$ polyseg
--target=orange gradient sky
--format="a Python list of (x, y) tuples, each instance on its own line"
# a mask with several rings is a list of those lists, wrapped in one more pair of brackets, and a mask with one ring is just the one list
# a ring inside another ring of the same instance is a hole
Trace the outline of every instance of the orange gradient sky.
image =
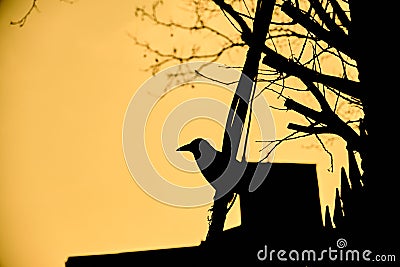
[[(193, 208), (178, 208), (163, 204), (150, 197), (140, 189), (132, 178), (125, 163), (122, 147), (122, 127), (126, 109), (137, 88), (150, 77), (151, 73), (142, 70), (149, 63), (143, 56), (143, 50), (134, 45), (131, 35), (154, 39), (159, 33), (134, 15), (135, 6), (149, 2), (138, 0), (101, 1), (95, 0), (78, 0), (72, 5), (61, 1), (49, 0), (38, 0), (39, 12), (34, 10), (24, 27), (10, 26), (9, 21), (19, 19), (31, 5), (31, 0), (2, 0), (0, 4), (0, 123), (0, 267), (63, 267), (68, 256), (108, 253), (194, 245), (203, 240), (207, 231), (208, 206)], [(346, 165), (347, 158), (344, 143), (339, 139), (327, 146), (335, 156), (335, 173), (328, 173), (329, 157), (321, 148), (314, 148), (315, 140), (308, 138), (298, 142), (288, 142), (279, 147), (275, 155), (275, 161), (290, 162), (317, 163), (322, 208), (334, 202), (334, 188), (338, 186), (340, 166)], [(275, 116), (278, 137), (286, 130), (286, 119), (296, 115), (289, 112)], [(227, 228), (240, 224), (239, 210), (237, 202), (228, 217)], [(201, 131), (222, 129), (215, 125)], [(185, 131), (186, 141), (193, 138)]]

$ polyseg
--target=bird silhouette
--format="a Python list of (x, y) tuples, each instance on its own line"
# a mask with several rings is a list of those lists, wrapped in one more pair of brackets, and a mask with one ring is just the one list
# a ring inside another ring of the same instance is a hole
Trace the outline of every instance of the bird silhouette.
[(202, 138), (197, 138), (189, 143), (178, 148), (177, 151), (187, 151), (192, 153), (201, 172), (204, 177), (213, 187), (216, 191), (215, 198), (219, 198), (230, 192), (234, 192), (238, 193), (243, 190), (254, 191), (263, 181), (268, 173), (271, 163), (239, 161), (234, 156), (229, 149), (221, 152), (216, 150), (208, 141)]
[[(216, 150), (208, 141), (201, 138), (196, 138), (191, 142), (178, 148), (177, 151), (187, 151), (192, 153), (201, 172), (204, 177), (215, 190), (213, 207), (211, 208), (212, 212), (209, 229), (207, 236), (207, 240), (213, 240), (218, 239), (223, 231), (227, 213), (233, 204), (235, 199), (234, 194), (239, 194), (245, 190), (253, 191), (262, 183), (266, 176), (271, 165), (270, 163), (266, 163), (238, 161), (232, 152), (232, 149), (226, 149), (221, 152)], [(231, 206), (227, 207), (229, 202), (231, 202)]]

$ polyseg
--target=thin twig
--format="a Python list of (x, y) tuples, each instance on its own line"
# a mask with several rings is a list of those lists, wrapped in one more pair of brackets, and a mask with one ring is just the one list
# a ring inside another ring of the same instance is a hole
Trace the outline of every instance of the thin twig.
[(17, 21), (12, 21), (11, 20), (10, 25), (18, 25), (20, 27), (24, 26), (27, 20), (27, 19), (31, 14), (34, 9), (37, 9), (35, 10), (39, 11), (37, 4), (37, 0), (33, 0), (31, 5), (30, 7), (23, 17)]

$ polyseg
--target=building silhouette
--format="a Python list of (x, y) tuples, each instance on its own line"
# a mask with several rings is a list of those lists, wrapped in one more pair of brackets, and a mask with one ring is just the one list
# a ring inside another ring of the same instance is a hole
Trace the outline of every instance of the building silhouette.
[[(200, 266), (220, 264), (224, 266), (297, 266), (305, 267), (328, 266), (395, 266), (399, 259), (398, 245), (386, 240), (380, 230), (384, 231), (385, 224), (391, 230), (397, 230), (390, 225), (394, 222), (383, 221), (373, 212), (381, 208), (373, 205), (379, 201), (371, 197), (368, 185), (356, 164), (353, 152), (349, 151), (349, 161), (348, 176), (344, 168), (341, 169), (341, 187), (337, 188), (333, 212), (326, 205), (325, 210), (325, 225), (322, 218), (318, 183), (315, 164), (273, 163), (267, 178), (259, 188), (253, 192), (245, 191), (246, 183), (239, 192), (240, 199), (241, 225), (224, 231), (219, 237), (211, 242), (199, 240), (198, 244), (193, 246), (143, 251), (133, 251), (111, 254), (79, 256), (70, 256), (64, 266), (69, 267), (113, 266), (117, 267), (128, 266), (152, 266), (157, 264), (180, 266)], [(316, 254), (315, 258), (282, 261), (277, 258), (278, 250), (306, 252), (313, 250), (318, 253), (330, 247), (337, 251), (356, 250), (360, 253), (365, 250), (370, 250), (375, 255), (392, 255), (394, 261), (387, 262), (365, 261), (361, 259), (348, 261), (329, 259), (326, 254), (324, 258), (318, 259), (321, 254)], [(398, 240), (390, 236), (387, 240)], [(339, 247), (339, 240), (345, 243)]]
[[(112, 266), (139, 266), (136, 264), (145, 262), (150, 265), (160, 262), (169, 265), (184, 265), (197, 266), (217, 263), (222, 264), (236, 264), (243, 261), (251, 265), (265, 265), (265, 261), (260, 261), (257, 257), (257, 252), (267, 247), (276, 250), (282, 249), (286, 250), (317, 247), (321, 243), (321, 239), (324, 234), (324, 228), (322, 219), (318, 184), (315, 164), (272, 163), (271, 169), (264, 183), (255, 191), (251, 193), (245, 190), (239, 191), (241, 216), (241, 225), (237, 227), (224, 231), (220, 237), (212, 242), (205, 242), (200, 240), (197, 246), (144, 251), (129, 252), (113, 254), (81, 256), (68, 257), (65, 267)], [(276, 262), (281, 266), (290, 265), (284, 262)]]

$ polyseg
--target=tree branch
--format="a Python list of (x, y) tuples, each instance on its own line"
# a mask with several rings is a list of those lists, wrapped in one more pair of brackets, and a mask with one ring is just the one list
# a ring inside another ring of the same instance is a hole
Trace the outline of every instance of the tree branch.
[(322, 6), (321, 2), (318, 0), (309, 0), (309, 1), (311, 5), (314, 9), (323, 23), (326, 25), (329, 30), (336, 33), (337, 34), (346, 35), (344, 31), (339, 27)]
[(219, 6), (222, 11), (227, 13), (238, 23), (241, 28), (242, 34), (244, 36), (250, 36), (251, 32), (251, 30), (247, 24), (242, 17), (241, 14), (234, 10), (232, 6), (224, 1), (225, 0), (213, 0), (214, 3)]
[(325, 97), (321, 92), (313, 83), (306, 80), (302, 81), (307, 87), (316, 99), (318, 102), (322, 110), (326, 112), (332, 112), (330, 106)]
[(20, 27), (24, 26), (24, 23), (25, 25), (27, 19), (30, 15), (33, 10), (36, 9), (38, 10), (37, 4), (37, 0), (33, 0), (30, 8), (29, 9), (22, 18), (17, 21), (12, 21), (11, 20), (10, 25), (18, 25)]
[(318, 127), (306, 126), (293, 123), (289, 123), (287, 127), (289, 129), (301, 132), (312, 134), (334, 134), (334, 132), (327, 127)]
[[(32, 0), (32, 3), (29, 9), (28, 9), (23, 17), (17, 21), (10, 21), (10, 25), (18, 25), (19, 27), (23, 27), (25, 24), (28, 18), (31, 14), (34, 9), (35, 9), (38, 11), (39, 11), (38, 6), (37, 4), (38, 0)], [(59, 0), (60, 2), (64, 2), (69, 4), (73, 4), (74, 2), (74, 0)]]
[(148, 43), (143, 43), (137, 40), (137, 38), (128, 34), (134, 41), (135, 45), (140, 46), (162, 59), (160, 60), (156, 58), (155, 63), (150, 65), (145, 71), (152, 70), (153, 75), (154, 74), (159, 71), (160, 67), (170, 62), (176, 61), (181, 63), (186, 62), (193, 60), (199, 60), (204, 59), (213, 62), (217, 61), (222, 55), (231, 49), (235, 47), (241, 47), (245, 46), (245, 43), (229, 43), (218, 50), (210, 53), (199, 54), (193, 49), (191, 54), (185, 55), (179, 55), (174, 51), (167, 53), (161, 51), (154, 48)]
[(350, 21), (348, 17), (341, 7), (337, 1), (338, 0), (328, 0), (332, 6), (333, 10), (338, 17), (344, 27), (348, 28), (350, 25)]
[(156, 24), (168, 28), (175, 28), (185, 30), (190, 32), (193, 31), (208, 31), (226, 40), (231, 43), (235, 42), (230, 37), (215, 29), (205, 24), (205, 23), (200, 17), (199, 11), (196, 10), (196, 16), (198, 17), (193, 25), (186, 25), (177, 23), (172, 21), (168, 22), (161, 20), (157, 15), (156, 11), (157, 5), (153, 5), (152, 13), (147, 12), (144, 8), (138, 7), (135, 11), (135, 16), (139, 16), (143, 19), (144, 17), (150, 20)]
[(328, 126), (328, 122), (327, 117), (323, 112), (319, 112), (315, 110), (301, 104), (291, 99), (286, 99), (284, 106), (290, 110), (296, 111), (298, 113), (302, 114), (302, 115), (311, 119), (318, 123), (322, 123)]
[(324, 41), (328, 44), (340, 50), (349, 56), (354, 58), (354, 54), (352, 50), (350, 41), (348, 36), (344, 34), (336, 32), (332, 32), (325, 29), (317, 23), (310, 19), (307, 15), (303, 13), (298, 9), (293, 6), (290, 1), (285, 1), (281, 9), (285, 13), (295, 21), (305, 28), (307, 30), (313, 33), (315, 36)]
[(300, 132), (296, 131), (289, 134), (285, 137), (284, 138), (272, 141), (257, 141), (260, 142), (265, 142), (269, 143), (262, 148), (258, 151), (260, 152), (267, 149), (271, 144), (272, 146), (272, 147), (267, 153), (259, 162), (261, 162), (269, 157), (270, 155), (276, 148), (278, 146), (285, 141), (299, 139), (310, 135), (311, 134), (306, 134), (299, 136), (294, 136)]
[(303, 81), (316, 82), (324, 84), (331, 87), (335, 88), (343, 93), (356, 98), (360, 99), (363, 95), (359, 83), (357, 82), (334, 76), (320, 73), (312, 70), (289, 59), (279, 54), (265, 45), (263, 51), (266, 55), (261, 62), (277, 70), (284, 72), (288, 74), (299, 78)]
[[(289, 110), (292, 110), (306, 117), (313, 120), (317, 123), (322, 123), (328, 127), (324, 129), (329, 131), (331, 133), (336, 134), (342, 137), (346, 141), (354, 146), (355, 150), (359, 150), (363, 149), (361, 146), (361, 141), (358, 134), (348, 125), (339, 118), (336, 114), (331, 111), (330, 112), (324, 111), (319, 112), (305, 106), (291, 99), (287, 99), (284, 104)], [(300, 129), (308, 130), (304, 132), (309, 133), (310, 129), (302, 128)], [(297, 125), (293, 127), (297, 128), (294, 130), (300, 130)], [(289, 124), (291, 127), (295, 124)]]

